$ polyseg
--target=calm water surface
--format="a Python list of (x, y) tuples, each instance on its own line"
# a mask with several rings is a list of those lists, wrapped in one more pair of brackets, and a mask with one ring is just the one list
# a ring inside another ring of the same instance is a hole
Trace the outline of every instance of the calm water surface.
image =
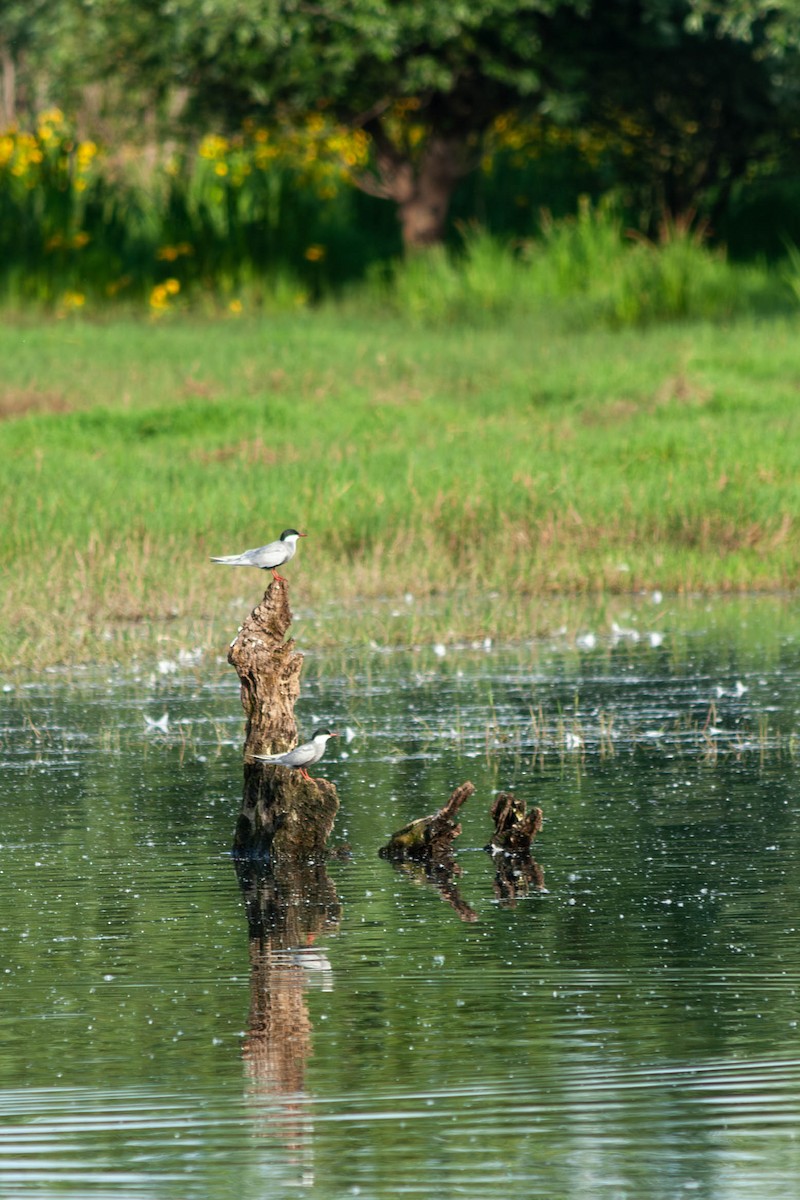
[[(754, 604), (741, 618), (685, 629), (679, 613), (634, 613), (629, 625), (512, 649), (484, 645), (306, 660), (300, 718), (305, 733), (319, 722), (348, 731), (324, 760), (342, 802), (335, 838), (350, 843), (352, 857), (329, 862), (319, 920), (296, 895), (298, 944), (267, 945), (249, 937), (244, 900), (228, 852), (240, 797), (242, 720), (235, 673), (223, 662), (187, 653), (148, 668), (59, 674), (6, 684), (0, 710), (3, 816), (0, 852), (0, 1196), (183, 1200), (252, 1197), (472, 1197), (777, 1199), (796, 1194), (800, 1168), (800, 871), (800, 803), (795, 738), (800, 729), (800, 638)], [(455, 903), (419, 875), (399, 872), (376, 855), (389, 834), (410, 819), (436, 809), (465, 778), (477, 786), (463, 813)], [(487, 813), (497, 789), (543, 807), (546, 825), (534, 847), (545, 885), (509, 901), (497, 895)], [(167, 712), (165, 731), (147, 725)]]

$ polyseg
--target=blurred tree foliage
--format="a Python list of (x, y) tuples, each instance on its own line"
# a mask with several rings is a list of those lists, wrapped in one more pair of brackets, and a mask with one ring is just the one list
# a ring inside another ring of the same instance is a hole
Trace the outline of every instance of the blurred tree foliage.
[(718, 216), (735, 184), (762, 171), (795, 170), (797, 154), (800, 21), (795, 0), (574, 0), (332, 0), (87, 0), (11, 0), (0, 11), (0, 61), (6, 117), (23, 99), (86, 107), (137, 123), (148, 135), (239, 128), (243, 119), (290, 122), (317, 110), (370, 135), (371, 162), (351, 179), (361, 189), (395, 203), (406, 248), (441, 241), (455, 188), (478, 164), (494, 123), (503, 112), (535, 115), (559, 127), (595, 131), (603, 146), (611, 182), (624, 188), (652, 231), (665, 217)]

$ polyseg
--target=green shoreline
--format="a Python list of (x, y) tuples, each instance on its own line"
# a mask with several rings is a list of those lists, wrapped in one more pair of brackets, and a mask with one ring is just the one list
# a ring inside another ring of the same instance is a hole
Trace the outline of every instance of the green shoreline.
[[(496, 637), (514, 640), (542, 632), (535, 611), (551, 596), (579, 623), (582, 607), (657, 589), (665, 594), (789, 593), (800, 583), (799, 324), (794, 318), (660, 326), (644, 330), (570, 332), (530, 322), (434, 330), (330, 311), (257, 321), (67, 322), (0, 328), (0, 351), (7, 370), (0, 391), (0, 555), (5, 585), (0, 603), (0, 669), (119, 658), (180, 628), (231, 631), (264, 590), (264, 576), (212, 565), (208, 559), (271, 541), (287, 524), (309, 531), (288, 571), (297, 611), (333, 612), (350, 645)], [(336, 642), (322, 619), (317, 630), (324, 645)], [(443, 597), (436, 617), (424, 614), (430, 600)]]

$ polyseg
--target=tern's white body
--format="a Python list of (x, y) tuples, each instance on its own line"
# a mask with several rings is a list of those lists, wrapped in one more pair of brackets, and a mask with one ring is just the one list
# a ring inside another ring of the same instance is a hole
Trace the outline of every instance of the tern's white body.
[(272, 571), (276, 578), (283, 578), (277, 574), (276, 569), (287, 562), (295, 555), (298, 537), (307, 536), (294, 530), (285, 530), (278, 540), (261, 547), (249, 550), (237, 555), (222, 557), (214, 557), (210, 560), (232, 566), (249, 566)]
[(298, 769), (308, 779), (306, 768), (317, 763), (323, 756), (329, 738), (338, 735), (328, 730), (317, 730), (310, 741), (297, 746), (291, 750), (277, 755), (252, 755), (257, 760), (281, 765), (294, 769)]

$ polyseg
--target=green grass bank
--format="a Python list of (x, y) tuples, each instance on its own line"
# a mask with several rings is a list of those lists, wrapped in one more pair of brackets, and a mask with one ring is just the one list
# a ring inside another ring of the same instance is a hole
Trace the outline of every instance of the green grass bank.
[(265, 318), (7, 322), (0, 331), (0, 547), (4, 584), (0, 606), (0, 664), (4, 668), (116, 658), (180, 635), (223, 651), (243, 612), (259, 598), (267, 579), (261, 574), (213, 565), (208, 556), (236, 552), (272, 539), (288, 524), (309, 531), (289, 569), (293, 601), (301, 616), (321, 615), (317, 639), (358, 643), (435, 637), (525, 637), (536, 631), (542, 597), (623, 594), (657, 588), (666, 593), (792, 589), (800, 580), (799, 468), (800, 320), (791, 316), (586, 332), (531, 318), (429, 327), (422, 322), (324, 309)]

